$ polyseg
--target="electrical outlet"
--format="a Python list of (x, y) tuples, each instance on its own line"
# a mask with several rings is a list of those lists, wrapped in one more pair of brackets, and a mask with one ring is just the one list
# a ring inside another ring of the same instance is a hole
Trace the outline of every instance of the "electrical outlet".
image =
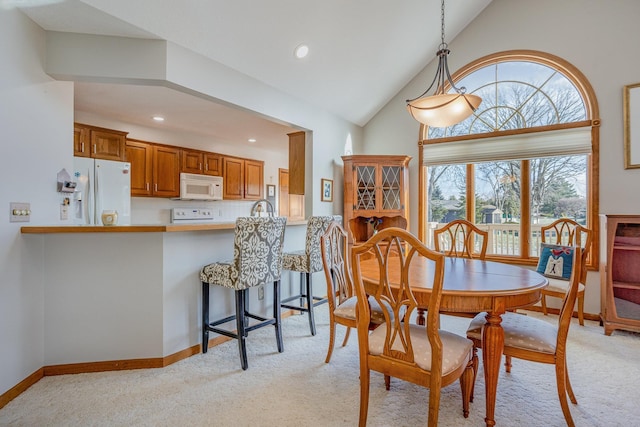
[(10, 222), (29, 222), (30, 220), (31, 211), (30, 207), (30, 203), (22, 203), (10, 202)]
[(69, 206), (67, 205), (60, 205), (60, 220), (68, 220), (69, 218)]
[(258, 300), (263, 300), (264, 298), (264, 285), (260, 285), (258, 289)]

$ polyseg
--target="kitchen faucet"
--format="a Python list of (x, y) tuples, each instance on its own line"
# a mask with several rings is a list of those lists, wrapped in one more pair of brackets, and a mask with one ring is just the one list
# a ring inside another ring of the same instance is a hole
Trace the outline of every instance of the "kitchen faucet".
[(260, 216), (261, 212), (263, 212), (263, 202), (265, 205), (264, 211), (265, 210), (268, 216), (275, 216), (275, 213), (273, 205), (268, 199), (260, 199), (255, 202), (252, 206), (250, 216)]

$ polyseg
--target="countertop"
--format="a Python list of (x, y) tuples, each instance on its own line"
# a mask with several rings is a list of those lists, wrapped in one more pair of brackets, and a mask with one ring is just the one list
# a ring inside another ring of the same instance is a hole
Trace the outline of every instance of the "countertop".
[[(64, 233), (130, 233), (153, 232), (176, 232), (197, 231), (220, 230), (232, 230), (235, 226), (235, 222), (228, 222), (224, 223), (211, 223), (177, 224), (124, 225), (108, 226), (82, 225), (64, 225), (42, 226), (25, 226), (21, 227), (21, 233), (26, 234), (41, 234)], [(294, 225), (306, 225), (308, 220), (287, 220), (287, 226)]]

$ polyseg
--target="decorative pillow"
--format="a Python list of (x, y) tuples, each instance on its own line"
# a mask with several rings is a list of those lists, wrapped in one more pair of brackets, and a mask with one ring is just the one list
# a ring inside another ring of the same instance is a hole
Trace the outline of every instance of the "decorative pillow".
[(540, 255), (537, 267), (537, 272), (548, 277), (564, 280), (569, 280), (571, 275), (573, 259), (574, 248), (570, 246), (565, 246), (541, 243), (540, 248)]

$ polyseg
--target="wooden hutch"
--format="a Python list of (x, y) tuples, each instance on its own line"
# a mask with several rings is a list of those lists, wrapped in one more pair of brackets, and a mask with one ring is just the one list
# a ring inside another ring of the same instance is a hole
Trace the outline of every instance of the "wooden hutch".
[(601, 266), (601, 320), (604, 326), (604, 334), (609, 335), (616, 329), (622, 329), (640, 332), (640, 215), (606, 215), (606, 227), (601, 228), (606, 231), (606, 266)]
[(350, 243), (366, 241), (377, 230), (393, 226), (401, 227), (406, 229), (409, 221), (409, 197), (408, 164), (412, 157), (401, 155), (350, 155), (342, 157), (344, 164), (344, 223), (349, 233)]

